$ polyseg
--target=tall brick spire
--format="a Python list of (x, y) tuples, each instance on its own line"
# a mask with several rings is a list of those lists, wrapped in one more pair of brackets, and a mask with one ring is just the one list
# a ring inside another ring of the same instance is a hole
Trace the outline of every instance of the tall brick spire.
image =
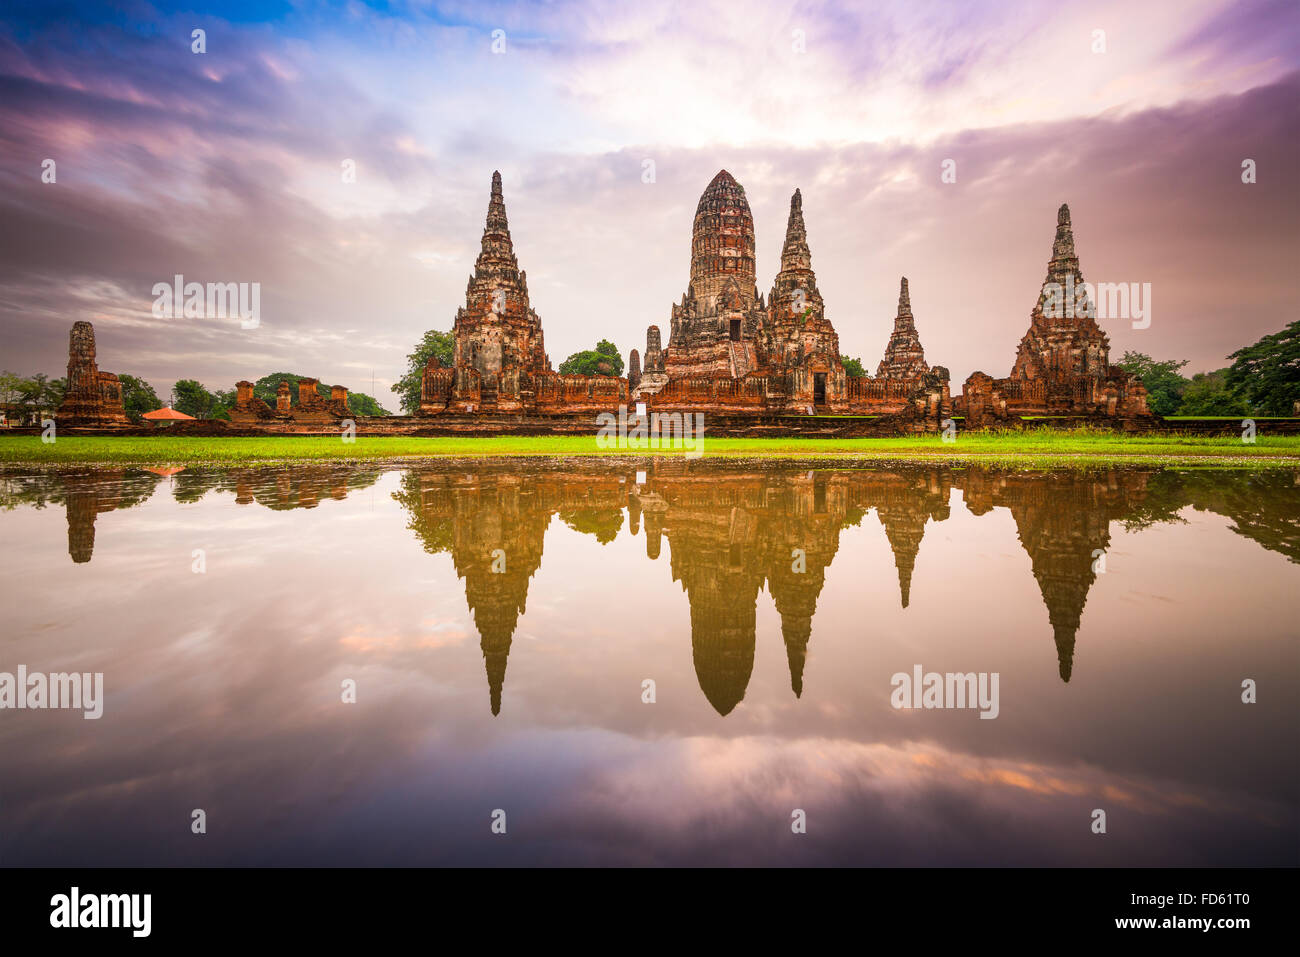
[(509, 229), (503, 195), (501, 177), (498, 171), (493, 172), (490, 198), (480, 252), (475, 268), (476, 277), (488, 274), (513, 277), (517, 275), (518, 268)]
[(884, 357), (878, 367), (877, 378), (899, 379), (914, 378), (930, 371), (920, 342), (911, 308), (908, 281), (904, 276), (900, 284), (900, 291), (893, 331), (886, 348)]
[(630, 351), (628, 363), (627, 376), (630, 390), (635, 390), (640, 383), (641, 379), (641, 368), (639, 352), (635, 347)]
[(791, 199), (786, 235), (781, 258), (781, 271), (785, 273), (800, 271), (811, 271), (811, 256), (807, 241), (807, 236), (802, 209), (802, 199), (800, 190), (796, 189)]
[(897, 314), (895, 320), (895, 331), (915, 329), (914, 318), (911, 311), (908, 281), (906, 277), (902, 277), (900, 283), (900, 289)]
[[(755, 282), (755, 241), (753, 216), (743, 188), (728, 171), (721, 169), (705, 189), (697, 205), (692, 232), (690, 282), (680, 303), (672, 306), (664, 373), (670, 377), (709, 376), (740, 377), (754, 365), (754, 338), (759, 335), (763, 323), (762, 304)], [(648, 353), (643, 371), (643, 383), (650, 372)]]
[[(1063, 203), (1058, 209), (1057, 226), (1052, 249), (1052, 255), (1049, 261), (1044, 286), (1050, 283), (1071, 287), (1076, 290), (1080, 289), (1084, 281), (1081, 273), (1079, 261), (1076, 252), (1069, 207)], [(1049, 303), (1046, 287), (1040, 295), (1040, 299), (1035, 311), (1037, 318), (1041, 319), (1042, 308)], [(1082, 315), (1086, 310), (1087, 306), (1076, 301), (1075, 308), (1069, 311)], [(1048, 315), (1049, 319), (1062, 317)]]
[(1079, 262), (1076, 254), (1068, 204), (1063, 203), (1058, 210), (1058, 220), (1056, 234), (1053, 245), (1053, 255), (1049, 265), (1049, 278), (1059, 277), (1057, 281), (1064, 282), (1066, 274), (1074, 274), (1076, 283), (1083, 280), (1079, 272)]
[(824, 304), (817, 287), (802, 209), (802, 198), (800, 190), (796, 189), (791, 198), (786, 234), (781, 256), (781, 267), (775, 278), (768, 300), (771, 308), (773, 330), (779, 336), (788, 337), (792, 331), (788, 324), (791, 319), (798, 319), (798, 329), (804, 328), (804, 322), (809, 319), (819, 322), (824, 318)]
[(126, 425), (130, 422), (124, 412), (120, 382), (116, 374), (99, 371), (97, 366), (95, 337), (92, 324), (86, 320), (73, 323), (69, 339), (69, 354), (65, 392), (55, 416), (60, 425)]
[[(519, 372), (533, 374), (551, 371), (545, 350), (540, 318), (530, 304), (526, 273), (519, 269), (507, 221), (500, 172), (493, 172), (490, 198), (480, 251), (466, 289), (466, 305), (458, 311), (453, 326), (455, 345), (453, 365), (458, 369), (473, 367), (486, 382), (489, 395), (496, 393), (496, 407), (482, 399), (479, 408), (500, 411), (516, 411), (521, 401), (517, 396), (514, 375)], [(502, 374), (508, 375), (507, 398), (502, 402), (499, 382), (492, 381)]]
[(725, 168), (717, 174), (700, 197), (695, 216), (692, 240), (691, 285), (693, 296), (705, 300), (713, 300), (720, 296), (728, 280), (735, 280), (744, 296), (755, 298), (755, 241), (753, 217), (743, 188)]
[(1089, 313), (1094, 308), (1083, 286), (1084, 281), (1076, 252), (1069, 207), (1063, 203), (1058, 210), (1056, 231), (1045, 280), (1031, 315), (1030, 327), (1020, 342), (1011, 378), (1030, 379), (1056, 375), (1075, 375), (1106, 376), (1109, 370), (1109, 339)]

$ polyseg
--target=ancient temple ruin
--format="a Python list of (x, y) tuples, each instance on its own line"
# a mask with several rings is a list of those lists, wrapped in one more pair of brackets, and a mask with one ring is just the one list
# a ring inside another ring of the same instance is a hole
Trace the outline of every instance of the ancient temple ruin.
[(813, 268), (800, 190), (792, 196), (779, 269), (766, 299), (757, 291), (753, 216), (744, 189), (726, 169), (716, 175), (699, 200), (693, 225), (690, 281), (681, 301), (670, 308), (670, 339), (660, 367), (651, 357), (659, 354), (658, 327), (648, 329), (645, 362), (631, 395), (654, 411), (706, 411), (725, 414), (866, 414), (899, 416), (902, 429), (912, 422), (934, 427), (951, 406), (946, 368), (906, 362), (912, 343), (919, 354), (914, 326), (910, 342), (899, 342), (897, 364), (887, 355), (890, 374), (877, 377), (848, 377), (842, 361), (838, 336), (826, 313)]
[(718, 173), (699, 199), (693, 224), (690, 282), (681, 302), (671, 308), (669, 352), (664, 363), (670, 380), (692, 377), (740, 378), (757, 365), (755, 344), (765, 320), (763, 304), (755, 282), (755, 241), (753, 219), (743, 188), (725, 170)]
[[(499, 172), (493, 172), (478, 256), (453, 323), (454, 351), (449, 366), (432, 357), (422, 371), (419, 407), (412, 416), (357, 416), (350, 409), (347, 388), (335, 384), (326, 396), (315, 379), (281, 383), (273, 404), (247, 380), (238, 383), (228, 422), (187, 423), (186, 431), (318, 432), (351, 429), (370, 434), (500, 434), (515, 431), (591, 434), (604, 413), (707, 413), (712, 435), (790, 434), (846, 437), (939, 431), (949, 416), (964, 416), (964, 428), (1018, 424), (1027, 416), (1120, 423), (1129, 428), (1155, 425), (1141, 381), (1110, 363), (1108, 336), (1102, 332), (1079, 266), (1068, 206), (1061, 205), (1048, 270), (1009, 376), (1000, 379), (978, 371), (968, 377), (961, 396), (951, 396), (948, 369), (928, 362), (913, 311), (908, 278), (902, 278), (892, 328), (874, 375), (849, 376), (814, 270), (801, 190), (792, 193), (779, 266), (766, 295), (758, 289), (754, 219), (744, 187), (724, 169), (713, 178), (699, 199), (693, 220), (689, 280), (680, 301), (671, 305), (666, 345), (656, 324), (647, 327), (644, 351), (630, 350), (626, 376), (556, 374), (545, 348), (542, 326), (513, 246)], [(128, 426), (117, 376), (97, 370), (93, 328), (78, 321), (71, 333), (67, 394), (57, 414), (61, 425), (115, 428)]]
[(919, 379), (930, 371), (920, 342), (912, 312), (907, 277), (902, 277), (897, 311), (893, 331), (886, 347), (884, 357), (878, 365), (877, 379), (903, 380)]
[(96, 344), (93, 325), (85, 320), (74, 323), (70, 333), (66, 391), (54, 417), (59, 427), (101, 427), (126, 426), (130, 424), (124, 410), (121, 385), (117, 375), (99, 370), (96, 361)]
[(1110, 419), (1150, 417), (1145, 389), (1137, 378), (1109, 363), (1109, 337), (1099, 329), (1095, 316), (1095, 303), (1088, 295), (1076, 253), (1068, 204), (1059, 207), (1056, 234), (1046, 276), (1031, 317), (1030, 327), (1021, 340), (1010, 376), (999, 380), (979, 371), (970, 375), (954, 408), (964, 414), (967, 428), (989, 425), (1027, 415), (1089, 416)]
[[(647, 329), (645, 360), (643, 368), (638, 365), (639, 370), (635, 385), (629, 380), (629, 388), (631, 392), (642, 397), (654, 394), (661, 390), (668, 381), (664, 351), (661, 345), (661, 334), (658, 325), (651, 325)], [(632, 359), (630, 354), (628, 367), (631, 367)]]
[(507, 220), (500, 173), (494, 171), (480, 253), (467, 284), (465, 306), (458, 309), (453, 326), (455, 344), (452, 368), (444, 368), (436, 357), (430, 360), (423, 375), (420, 416), (450, 413), (580, 414), (614, 410), (628, 401), (627, 380), (613, 376), (557, 375), (545, 351), (540, 318), (530, 303), (526, 272), (519, 269)]
[(292, 389), (287, 381), (281, 381), (277, 389), (277, 401), (274, 409), (254, 394), (255, 384), (246, 380), (236, 383), (236, 402), (229, 410), (230, 420), (234, 425), (278, 425), (287, 429), (336, 426), (353, 416), (348, 404), (348, 390), (342, 385), (330, 386), (330, 399), (324, 398), (319, 391), (319, 379), (302, 377), (298, 382), (298, 402), (292, 402)]

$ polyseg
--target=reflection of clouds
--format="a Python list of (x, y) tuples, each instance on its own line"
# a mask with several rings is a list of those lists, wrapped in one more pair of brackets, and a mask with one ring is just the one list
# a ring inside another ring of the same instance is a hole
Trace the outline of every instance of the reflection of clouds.
[(449, 622), (431, 623), (427, 621), (421, 623), (427, 632), (414, 634), (377, 634), (368, 628), (339, 638), (339, 645), (349, 651), (380, 658), (390, 657), (399, 652), (441, 649), (459, 645), (471, 639), (472, 635), (460, 622)]
[[(577, 804), (552, 811), (545, 824), (582, 846), (579, 835), (601, 833), (632, 859), (647, 863), (701, 863), (730, 857), (767, 863), (1037, 863), (1193, 862), (1203, 851), (1186, 846), (1189, 831), (1203, 839), (1206, 828), (1233, 826), (1241, 845), (1232, 853), (1229, 842), (1207, 841), (1236, 861), (1286, 861), (1286, 852), (1273, 845), (1292, 825), (1286, 802), (1259, 801), (1217, 790), (1192, 801), (1161, 779), (1121, 776), (1103, 767), (998, 761), (924, 744), (871, 744), (850, 740), (757, 737), (738, 739), (690, 738), (657, 749), (653, 755), (638, 749), (609, 768), (589, 770), (582, 778)], [(1090, 809), (1106, 806), (1114, 847), (1088, 842)], [(798, 806), (809, 814), (808, 847), (788, 844), (790, 812)], [(663, 792), (675, 795), (670, 803), (658, 798)], [(1128, 839), (1140, 832), (1140, 847)]]
[[(636, 804), (638, 794), (645, 805), (635, 813), (648, 812), (655, 803), (644, 799), (651, 779), (665, 774), (693, 795), (685, 806), (718, 806), (805, 800), (826, 801), (825, 791), (851, 787), (895, 794), (968, 782), (984, 801), (1013, 801), (1018, 791), (1044, 799), (1098, 795), (1146, 814), (1167, 813), (1174, 807), (1208, 806), (1207, 801), (1189, 802), (1185, 795), (1165, 796), (1166, 783), (1119, 777), (1104, 768), (1073, 765), (1066, 767), (984, 757), (913, 742), (890, 744), (837, 739), (804, 738), (796, 741), (772, 737), (685, 739), (662, 762), (624, 766), (601, 782), (612, 798)], [(1230, 797), (1215, 803), (1220, 811), (1233, 811), (1240, 802)]]

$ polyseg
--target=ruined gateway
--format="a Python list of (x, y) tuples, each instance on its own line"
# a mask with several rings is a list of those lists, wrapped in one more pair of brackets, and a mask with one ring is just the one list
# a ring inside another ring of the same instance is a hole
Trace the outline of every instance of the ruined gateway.
[[(1153, 422), (1141, 382), (1109, 363), (1109, 340), (1086, 308), (1061, 314), (1048, 295), (1053, 284), (1083, 286), (1068, 207), (1061, 205), (1046, 277), (1009, 376), (998, 380), (980, 371), (968, 377), (961, 395), (951, 396), (947, 368), (927, 362), (912, 309), (908, 280), (902, 277), (893, 328), (874, 376), (847, 376), (838, 339), (816, 281), (799, 189), (792, 196), (779, 270), (766, 297), (757, 290), (753, 216), (743, 187), (724, 169), (712, 179), (697, 203), (692, 232), (690, 274), (686, 290), (669, 312), (667, 345), (657, 325), (648, 326), (644, 354), (631, 349), (626, 378), (607, 375), (556, 374), (545, 349), (541, 320), (530, 300), (526, 272), (519, 268), (508, 224), (500, 174), (494, 171), (479, 255), (453, 322), (454, 358), (450, 368), (431, 358), (423, 373), (419, 411), (413, 416), (356, 417), (349, 407), (347, 389), (335, 384), (328, 399), (318, 393), (317, 380), (303, 379), (295, 403), (288, 383), (281, 383), (275, 409), (254, 396), (252, 382), (239, 381), (229, 429), (256, 432), (333, 431), (351, 421), (362, 433), (591, 433), (597, 415), (642, 406), (647, 413), (707, 413), (713, 434), (890, 434), (939, 431), (950, 416), (965, 416), (965, 428), (1013, 424), (1025, 416), (1052, 416), (1117, 424)], [(69, 371), (70, 391), (58, 418), (79, 426), (124, 426), (117, 378), (94, 367), (94, 338), (88, 322), (74, 325)], [(226, 423), (210, 422), (188, 428), (222, 430)]]

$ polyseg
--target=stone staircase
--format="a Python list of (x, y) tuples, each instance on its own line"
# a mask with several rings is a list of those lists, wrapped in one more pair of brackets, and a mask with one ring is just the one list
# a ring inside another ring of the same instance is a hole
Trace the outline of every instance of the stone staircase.
[(732, 378), (739, 378), (745, 375), (749, 368), (746, 350), (744, 343), (731, 341), (729, 345), (729, 350), (731, 373)]

